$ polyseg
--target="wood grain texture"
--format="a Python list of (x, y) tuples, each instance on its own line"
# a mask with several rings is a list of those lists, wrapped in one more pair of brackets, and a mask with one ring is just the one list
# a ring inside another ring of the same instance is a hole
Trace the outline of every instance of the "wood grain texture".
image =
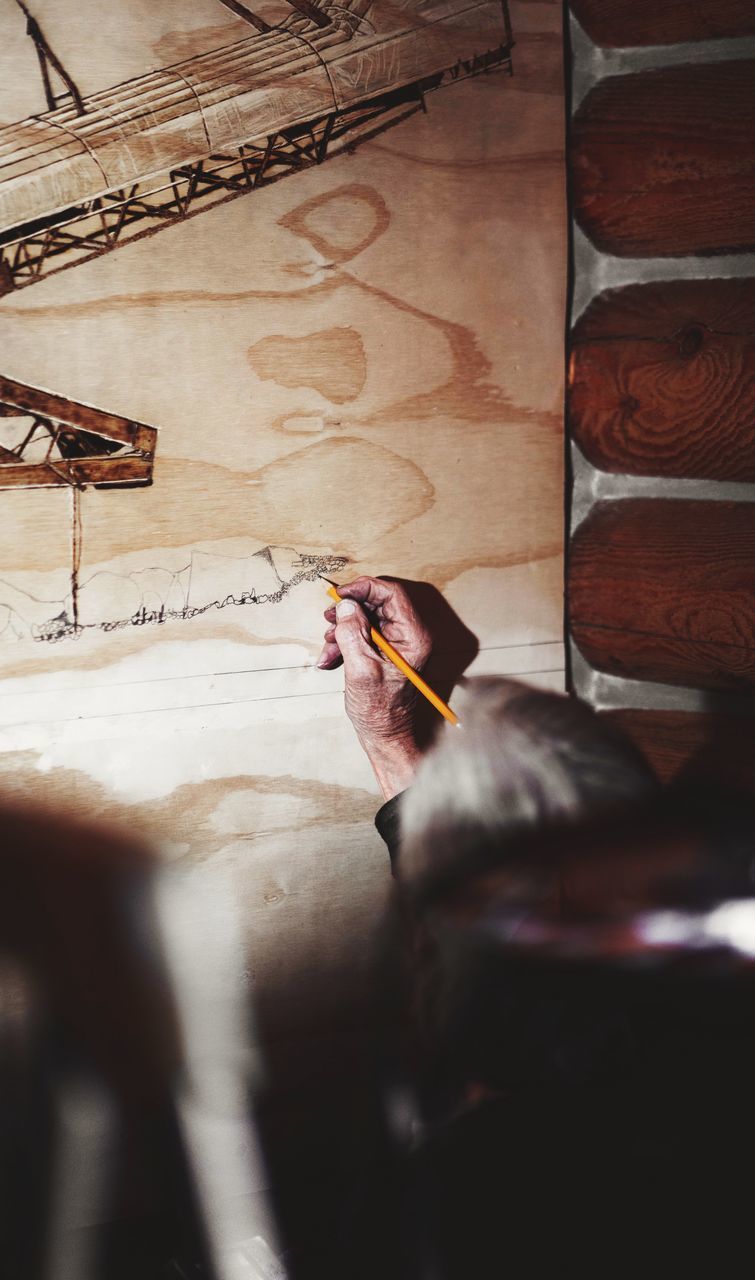
[(755, 34), (755, 8), (750, 0), (668, 0), (657, 0), (653, 4), (639, 3), (635, 0), (571, 0), (571, 9), (592, 40), (605, 47), (627, 47), (692, 42)]
[(627, 708), (603, 714), (630, 736), (644, 753), (664, 784), (683, 776), (687, 780), (697, 779), (714, 785), (718, 784), (755, 793), (755, 722), (752, 718), (706, 713)]
[[(82, 494), (81, 631), (70, 633), (71, 499), (61, 489), (4, 492), (0, 522), (0, 744), (4, 790), (20, 800), (70, 813), (100, 814), (144, 834), (176, 868), (216, 870), (233, 881), (241, 905), (254, 993), (288, 1029), (324, 1022), (324, 1005), (344, 1023), (345, 994), (364, 980), (364, 953), (391, 878), (385, 853), (372, 825), (379, 794), (343, 711), (342, 673), (315, 670), (328, 600), (319, 582), (300, 578), (302, 556), (338, 556), (344, 573), (382, 572), (434, 581), (480, 641), (478, 668), (562, 686), (564, 207), (560, 5), (517, 6), (517, 37), (529, 55), (512, 78), (492, 73), (428, 96), (427, 108), (347, 154), (3, 299), (0, 311), (3, 374), (160, 427), (152, 487)], [(144, 72), (223, 42), (181, 28), (182, 0), (145, 19), (144, 36), (169, 21), (175, 35), (140, 66)], [(83, 48), (70, 66), (89, 92)], [(142, 6), (132, 0), (112, 20), (121, 24)], [(212, 0), (217, 23), (231, 17)]]
[(743, 688), (755, 683), (755, 504), (672, 500), (630, 499), (599, 503), (575, 533), (571, 543), (569, 577), (569, 612), (573, 636), (581, 652), (597, 669), (625, 677), (712, 689)]
[(568, 402), (571, 433), (588, 459), (597, 467), (617, 473), (743, 481), (755, 481), (755, 279), (713, 279), (676, 281), (633, 286), (600, 294), (589, 306), (572, 330)]
[(575, 216), (600, 250), (626, 256), (658, 256), (741, 250), (755, 246), (755, 62), (744, 60), (699, 66), (685, 66), (608, 78), (591, 91), (574, 116), (572, 132), (571, 161)]
[[(4, 298), (0, 307), (2, 373), (161, 428), (152, 488), (83, 492), (80, 631), (64, 626), (70, 603), (72, 502), (64, 490), (14, 490), (0, 495), (0, 760), (3, 794), (33, 808), (103, 819), (144, 837), (179, 879), (228, 885), (244, 943), (240, 963), (265, 1035), (265, 1062), (297, 1144), (285, 1172), (306, 1194), (325, 1257), (330, 1255), (343, 1208), (326, 1177), (334, 1165), (358, 1181), (365, 1129), (342, 1106), (359, 1085), (348, 1050), (359, 997), (370, 987), (369, 954), (391, 882), (387, 854), (373, 826), (379, 793), (343, 709), (342, 673), (315, 670), (328, 599), (318, 581), (296, 580), (306, 556), (338, 556), (343, 573), (384, 572), (433, 580), (479, 639), (478, 668), (562, 688), (564, 209), (560, 5), (515, 5), (518, 46), (528, 52), (513, 78), (492, 74), (429, 96), (428, 109), (341, 157)], [(215, 0), (118, 0), (103, 23), (100, 0), (34, 0), (40, 19), (86, 93), (249, 36)], [(0, 116), (8, 120), (17, 95), (35, 113), (36, 69), (19, 60), (0, 73)], [(205, 916), (191, 941), (202, 963), (213, 953), (219, 932)], [(0, 37), (16, 15), (0, 5)], [(15, 45), (0, 38), (1, 71)], [(280, 6), (251, 1), (262, 16)]]

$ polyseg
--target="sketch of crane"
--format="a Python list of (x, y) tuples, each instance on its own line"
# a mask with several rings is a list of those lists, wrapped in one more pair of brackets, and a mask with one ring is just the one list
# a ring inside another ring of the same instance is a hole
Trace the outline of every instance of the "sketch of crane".
[(121, 417), (0, 375), (0, 489), (54, 488), (67, 487), (71, 494), (71, 617), (68, 625), (75, 635), (79, 629), (79, 577), (82, 533), (81, 492), (89, 484), (97, 488), (151, 485), (158, 430), (143, 423)]
[[(506, 0), (343, 0), (339, 3), (290, 0), (291, 15), (274, 27), (237, 0), (220, 0), (252, 28), (249, 37), (89, 96), (70, 90), (54, 99), (55, 109), (0, 128), (0, 294), (30, 284), (52, 271), (110, 250), (118, 244), (181, 220), (200, 207), (226, 200), (320, 161), (331, 151), (353, 145), (374, 130), (423, 106), (426, 91), (501, 64), (511, 70), (513, 39)], [(42, 68), (52, 52), (36, 42)]]
[(97, 488), (151, 484), (157, 430), (145, 424), (118, 416), (0, 375), (0, 489), (71, 486), (77, 488), (90, 483)]

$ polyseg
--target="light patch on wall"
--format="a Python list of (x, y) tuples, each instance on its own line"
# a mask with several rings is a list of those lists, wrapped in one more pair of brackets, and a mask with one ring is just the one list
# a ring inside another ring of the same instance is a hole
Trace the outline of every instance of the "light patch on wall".
[(320, 815), (321, 809), (314, 801), (286, 792), (278, 794), (267, 794), (255, 788), (244, 788), (224, 796), (209, 819), (212, 827), (220, 833), (240, 837), (248, 834), (251, 838), (260, 831), (276, 829), (295, 829), (304, 822)]
[[(498, 643), (535, 645), (551, 642), (559, 633), (563, 568), (560, 554), (500, 568), (474, 568), (467, 570), (447, 584), (445, 593), (449, 602), (462, 618), (472, 616), (475, 601), (485, 597), (488, 611), (477, 625), (478, 641), (485, 647)], [(532, 667), (537, 665), (534, 652)]]
[(278, 422), (274, 424), (283, 431), (295, 434), (316, 434), (325, 430), (329, 426), (338, 424), (325, 419), (322, 414), (300, 413), (284, 417)]
[[(357, 438), (350, 437), (319, 441), (263, 468), (247, 481), (250, 507), (256, 524), (285, 529), (287, 539), (321, 543), (338, 549), (357, 537), (359, 541), (352, 554), (356, 556), (391, 531), (425, 513), (434, 503), (434, 489), (420, 467), (390, 450)], [(381, 475), (379, 487), (369, 482), (374, 475)]]

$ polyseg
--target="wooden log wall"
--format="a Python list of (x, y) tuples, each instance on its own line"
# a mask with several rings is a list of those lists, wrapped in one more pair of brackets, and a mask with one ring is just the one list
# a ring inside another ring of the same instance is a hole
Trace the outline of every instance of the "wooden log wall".
[(567, 415), (572, 468), (570, 539), (567, 579), (572, 688), (622, 725), (648, 754), (663, 780), (689, 774), (740, 787), (755, 787), (755, 41), (755, 9), (749, 0), (710, 4), (664, 0), (649, 6), (614, 0), (571, 0), (572, 83), (569, 164), (573, 243)]

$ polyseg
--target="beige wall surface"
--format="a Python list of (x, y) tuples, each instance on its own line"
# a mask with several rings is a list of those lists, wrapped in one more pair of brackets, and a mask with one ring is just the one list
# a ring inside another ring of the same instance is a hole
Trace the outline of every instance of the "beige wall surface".
[[(67, 490), (0, 490), (0, 744), (4, 793), (83, 815), (107, 815), (147, 834), (168, 861), (221, 867), (236, 885), (250, 944), (252, 978), (268, 993), (306, 993), (354, 966), (389, 883), (386, 856), (372, 828), (378, 792), (342, 712), (342, 675), (314, 670), (327, 601), (310, 565), (330, 565), (335, 576), (367, 572), (426, 579), (439, 587), (481, 643), (475, 670), (526, 675), (557, 688), (562, 684), (562, 428), (565, 250), (560, 5), (514, 2), (514, 77), (496, 71), (429, 94), (426, 109), (344, 155), (2, 298), (0, 305), (0, 373), (156, 426), (159, 434), (152, 487), (82, 493), (81, 633), (56, 639), (50, 621), (70, 613), (72, 502)], [(111, 40), (107, 76), (117, 79), (249, 33), (219, 5), (202, 0), (205, 28), (182, 32), (180, 5), (162, 6), (164, 22), (145, 17), (142, 59), (131, 22)], [(35, 65), (19, 57), (2, 83), (1, 120), (42, 109)], [(65, 52), (73, 75), (86, 82), (88, 62), (75, 56), (80, 33)], [(188, 610), (193, 615), (152, 622), (149, 615)], [(62, 33), (61, 9), (47, 4)], [(257, 601), (234, 603), (252, 588)]]

